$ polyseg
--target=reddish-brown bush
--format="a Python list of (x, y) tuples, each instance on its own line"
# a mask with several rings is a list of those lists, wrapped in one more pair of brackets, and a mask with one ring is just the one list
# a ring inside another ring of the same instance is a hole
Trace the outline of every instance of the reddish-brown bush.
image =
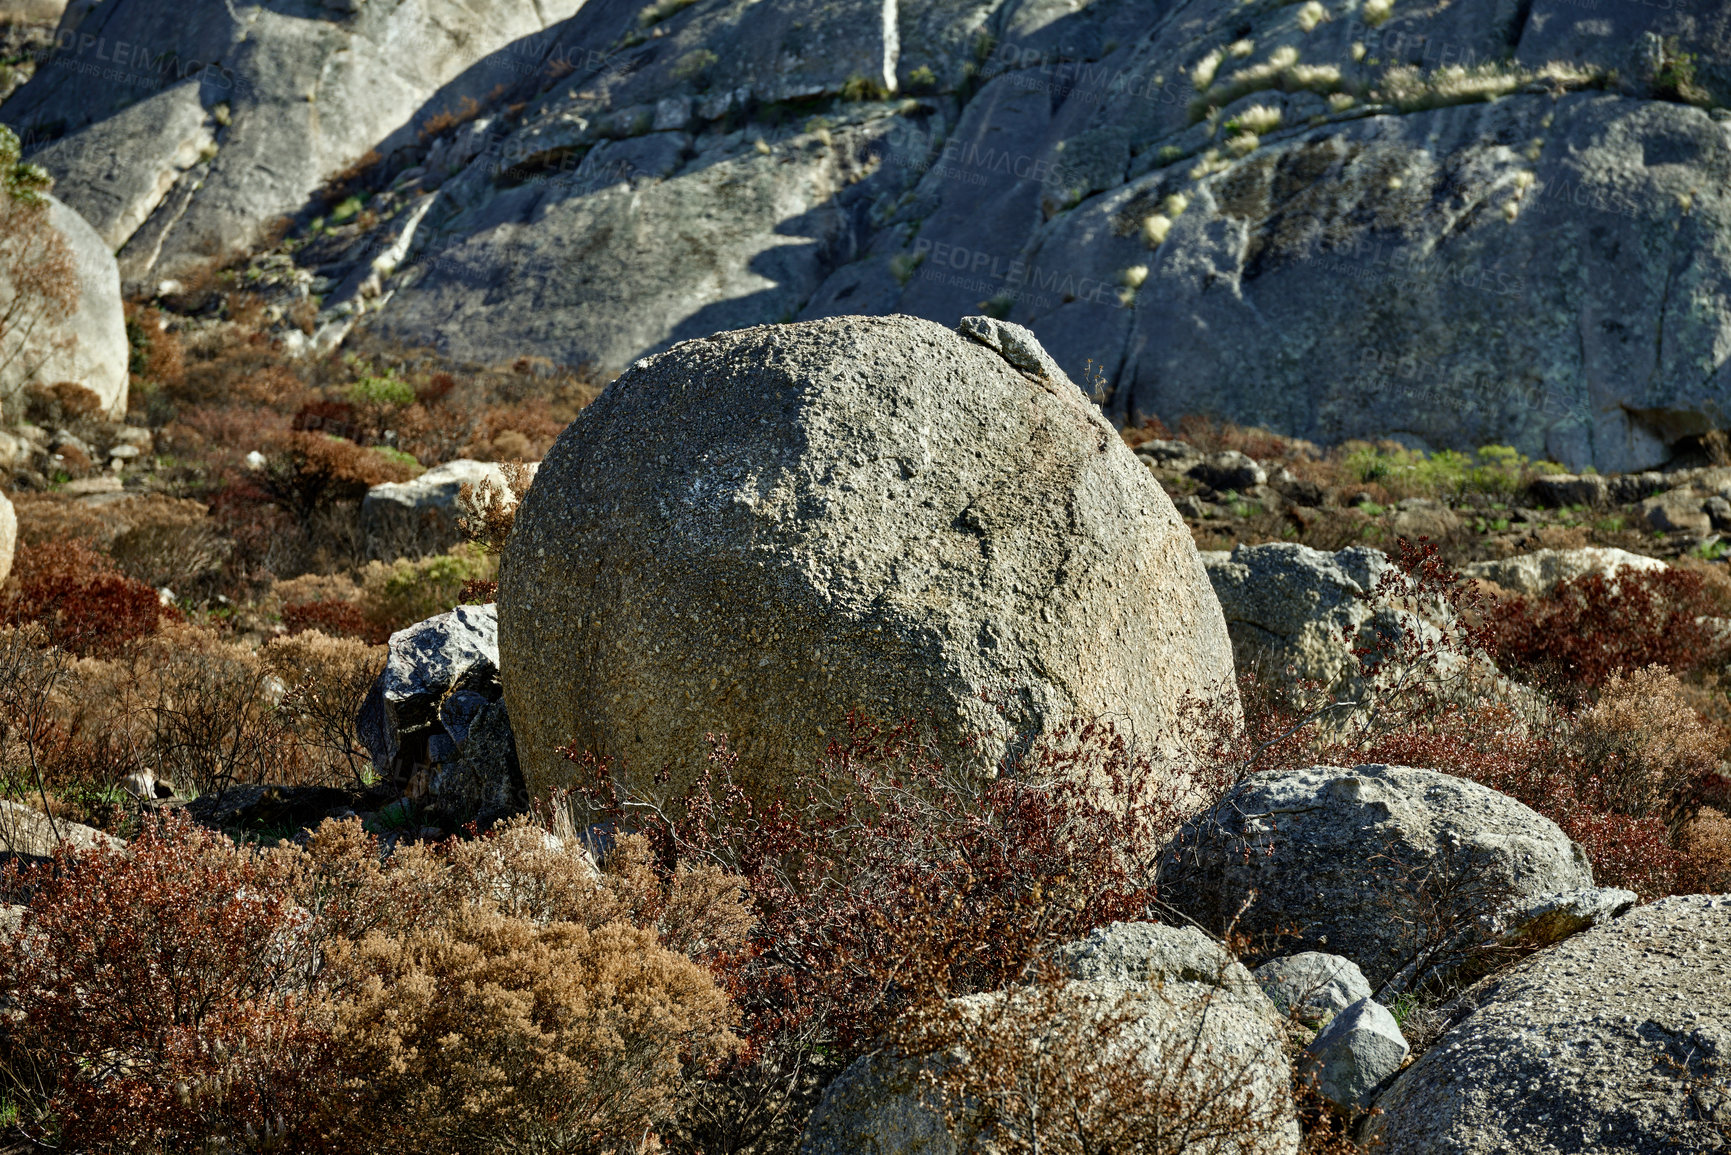
[(713, 861), (746, 878), (758, 922), (746, 948), (715, 963), (741, 1014), (747, 1045), (739, 1060), (692, 1099), (679, 1150), (734, 1151), (797, 1134), (816, 1087), (814, 1075), (867, 1049), (896, 1018), (925, 1002), (1004, 987), (1046, 948), (1117, 918), (1146, 917), (1154, 904), (1153, 876), (1162, 840), (1198, 798), (1217, 796), (1226, 779), (1198, 781), (1181, 806), (1180, 787), (1102, 726), (1081, 725), (1041, 746), (992, 782), (951, 771), (911, 724), (888, 729), (856, 718), (803, 788), (804, 801), (784, 800), (759, 808), (732, 782), (733, 755), (718, 743), (709, 773), (671, 810), (617, 794), (606, 769), (589, 762), (598, 782), (590, 804), (651, 836), (666, 861)]
[(305, 1020), (297, 978), (307, 970), (307, 943), (277, 862), (247, 853), (178, 819), (149, 824), (128, 851), (97, 850), (79, 854), (63, 847), (46, 866), (15, 873), (8, 881), (32, 894), (22, 931), (0, 945), (0, 971), (8, 1000), (20, 1017), (6, 1032), (7, 1066), (35, 1086), (42, 1115), (26, 1121), (38, 1135), (52, 1127), (66, 1149), (91, 1152), (193, 1152), (217, 1138), (242, 1147), (249, 1132), (285, 1142), (318, 1093), (327, 1040)]
[(0, 612), (6, 624), (42, 623), (52, 643), (82, 654), (110, 652), (155, 632), (165, 613), (155, 590), (118, 572), (112, 560), (78, 541), (52, 541), (20, 547)]
[(383, 642), (379, 627), (369, 620), (359, 605), (345, 601), (316, 601), (285, 604), (282, 611), (282, 623), (291, 636), (310, 630), (333, 636), (362, 639), (371, 642)]
[(414, 474), (409, 466), (344, 439), (311, 432), (295, 432), (281, 436), (264, 450), (266, 463), (259, 476), (258, 484), (274, 501), (305, 523), (322, 507), (336, 501), (361, 499), (372, 485), (406, 480)]
[(1731, 645), (1704, 619), (1724, 615), (1725, 606), (1699, 573), (1675, 567), (1655, 572), (1594, 573), (1560, 583), (1549, 597), (1516, 597), (1490, 614), (1496, 657), (1505, 670), (1592, 687), (1603, 685), (1615, 672), (1658, 664), (1680, 673), (1720, 662), (1731, 650)]

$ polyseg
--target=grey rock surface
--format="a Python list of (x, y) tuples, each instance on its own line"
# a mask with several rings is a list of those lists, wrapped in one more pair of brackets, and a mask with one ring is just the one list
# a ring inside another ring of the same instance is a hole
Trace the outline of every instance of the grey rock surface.
[(1092, 931), (1085, 939), (1063, 945), (1054, 953), (1054, 961), (1067, 976), (1078, 981), (1126, 983), (1188, 982), (1217, 987), (1268, 1014), (1275, 1010), (1258, 996), (1262, 990), (1241, 963), (1225, 947), (1193, 927), (1177, 927), (1145, 922), (1115, 922)]
[(1543, 951), (1470, 993), (1470, 1010), (1383, 1093), (1369, 1127), (1389, 1155), (1480, 1155), (1513, 1150), (1539, 1155), (1590, 1150), (1627, 1155), (1723, 1150), (1731, 1113), (1726, 1080), (1731, 1018), (1724, 992), (1731, 989), (1731, 896), (1666, 897)]
[(12, 801), (0, 800), (0, 853), (37, 858), (50, 856), (63, 843), (78, 851), (125, 848), (124, 841), (101, 830), (62, 819), (52, 819), (40, 810)]
[(1669, 568), (1663, 561), (1615, 548), (1585, 547), (1565, 550), (1547, 549), (1499, 560), (1468, 563), (1460, 571), (1466, 576), (1490, 581), (1513, 592), (1529, 596), (1541, 596), (1549, 593), (1562, 581), (1578, 578), (1590, 573), (1602, 573), (1608, 576), (1624, 571), (1659, 572)]
[(24, 136), (49, 142), (35, 151), (73, 199), (95, 210), (110, 246), (121, 246), (128, 279), (147, 283), (184, 274), (257, 241), (274, 218), (300, 212), (323, 182), (375, 151), (382, 157), (414, 144), (427, 121), (542, 68), (547, 28), (578, 10), (577, 0), (378, 3), (333, 10), (308, 3), (233, 3), (205, 0), (170, 8), (150, 0), (114, 0), (63, 18), (58, 49), (0, 111)]
[[(130, 347), (127, 341), (118, 270), (112, 254), (87, 222), (64, 203), (50, 195), (47, 220), (71, 250), (79, 292), (77, 308), (67, 319), (33, 325), (22, 339), (12, 334), (6, 345), (7, 361), (0, 369), (0, 396), (8, 396), (32, 382), (48, 385), (69, 381), (91, 391), (100, 401), (104, 415), (116, 419), (124, 415), (128, 401)], [(17, 287), (0, 283), (0, 296), (11, 301)]]
[[(1283, 1052), (1279, 1025), (1259, 1009), (1212, 985), (1173, 979), (1162, 984), (1072, 981), (1044, 996), (1023, 991), (972, 996), (952, 1003), (959, 1015), (1000, 1021), (1026, 1015), (1030, 1031), (1075, 1041), (1075, 1053), (1067, 1058), (1067, 1075), (1088, 1081), (1088, 1065), (1135, 1063), (1148, 1073), (1148, 1083), (1178, 1102), (1216, 1104), (1238, 1124), (1225, 1134), (1196, 1119), (1190, 1120), (1197, 1139), (1170, 1148), (1185, 1155), (1284, 1155), (1298, 1150), (1299, 1130), (1289, 1094), (1290, 1067)], [(969, 1061), (965, 1053), (908, 1058), (879, 1053), (859, 1059), (828, 1087), (807, 1124), (800, 1155), (848, 1155), (868, 1151), (883, 1155), (983, 1155), (995, 1149), (988, 1130), (964, 1107), (953, 1132), (920, 1072)], [(1170, 1117), (1161, 1133), (1165, 1140), (1185, 1129)], [(1121, 1019), (1120, 1033), (1106, 1040), (1103, 1023)], [(1101, 1038), (1088, 1036), (1093, 1024), (1102, 1024)]]
[(439, 465), (406, 482), (378, 484), (370, 488), (361, 504), (361, 524), (369, 556), (390, 560), (403, 555), (444, 552), (464, 539), (458, 520), (468, 510), (460, 501), (462, 485), (498, 487), (502, 493), (510, 493), (500, 464), (469, 459), (457, 459)]
[(442, 736), (451, 745), (444, 757), (435, 758), (429, 785), (431, 799), (440, 810), (459, 822), (476, 821), (484, 826), (488, 821), (524, 810), (528, 804), (507, 709), (502, 701), (488, 701), (483, 695), (474, 694), (480, 701), (471, 713), (459, 719), (441, 710)]
[(1548, 506), (1559, 507), (1581, 506), (1596, 507), (1604, 505), (1610, 498), (1610, 480), (1598, 474), (1579, 475), (1567, 474), (1554, 474), (1540, 477), (1533, 482), (1533, 489)]
[(708, 734), (728, 734), (746, 787), (772, 797), (812, 770), (837, 727), (853, 709), (881, 719), (931, 719), (943, 746), (967, 765), (993, 766), (1018, 743), (1082, 714), (1122, 727), (1156, 760), (1177, 759), (1189, 739), (1176, 709), (1187, 693), (1237, 711), (1227, 631), (1189, 535), (1156, 482), (1071, 382), (1027, 375), (982, 343), (922, 320), (847, 318), (718, 334), (644, 361), (609, 386), (558, 439), (519, 510), (499, 571), (503, 681), (529, 789), (539, 794), (571, 771), (553, 749), (570, 742), (608, 757), (641, 788), (666, 767), (676, 793), (709, 756)]
[(358, 734), (381, 774), (400, 774), (416, 765), (428, 765), (429, 740), (444, 732), (440, 712), (448, 695), (465, 689), (497, 701), (500, 657), (496, 605), (463, 605), (390, 635), (385, 664), (361, 708), (357, 721)]
[(0, 491), (0, 584), (4, 583), (11, 571), (16, 551), (18, 523), (15, 508), (4, 493)]
[[(1561, 897), (1595, 889), (1586, 855), (1555, 824), (1520, 803), (1480, 784), (1433, 770), (1367, 764), (1354, 768), (1324, 767), (1258, 772), (1228, 793), (1219, 806), (1183, 829), (1162, 872), (1162, 896), (1204, 927), (1218, 931), (1255, 891), (1236, 926), (1251, 936), (1291, 931), (1283, 949), (1325, 950), (1355, 961), (1374, 989), (1399, 990), (1428, 973), (1445, 976), (1470, 963), (1474, 949), (1525, 935), (1527, 943), (1543, 943), (1546, 930), (1564, 934), (1579, 927), (1567, 919), (1545, 922)], [(1570, 909), (1586, 912), (1594, 906), (1584, 896), (1568, 900)], [(1445, 921), (1424, 915), (1427, 906), (1445, 912)], [(1618, 910), (1619, 891), (1605, 904)]]
[(1371, 996), (1372, 990), (1363, 973), (1354, 962), (1339, 955), (1315, 951), (1306, 951), (1289, 956), (1273, 959), (1256, 968), (1254, 978), (1279, 1013), (1311, 1026), (1323, 1024), (1355, 1003)]
[(1391, 1011), (1367, 996), (1343, 1010), (1324, 1027), (1307, 1047), (1305, 1057), (1299, 1064), (1300, 1077), (1314, 1077), (1319, 1093), (1340, 1107), (1370, 1107), (1383, 1083), (1398, 1071), (1411, 1050)]
[(1313, 681), (1350, 690), (1358, 668), (1351, 652), (1354, 644), (1366, 644), (1377, 630), (1398, 632), (1404, 628), (1424, 628), (1410, 615), (1377, 605), (1369, 597), (1392, 565), (1379, 549), (1355, 545), (1333, 554), (1295, 543), (1272, 543), (1204, 553), (1204, 563), (1226, 619), (1238, 670), (1256, 669), (1265, 677)]

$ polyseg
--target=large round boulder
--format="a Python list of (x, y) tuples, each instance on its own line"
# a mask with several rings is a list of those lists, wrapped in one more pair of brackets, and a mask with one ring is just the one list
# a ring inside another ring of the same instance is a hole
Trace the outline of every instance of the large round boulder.
[(1384, 1155), (1483, 1155), (1511, 1151), (1542, 1155), (1587, 1151), (1640, 1155), (1685, 1151), (1724, 1151), (1731, 1128), (1731, 895), (1670, 897), (1637, 909), (1542, 953), (1471, 993), (1465, 1016), (1391, 1085), (1368, 1124)]
[(549, 453), (520, 508), (501, 564), (498, 606), (504, 691), (532, 793), (565, 782), (573, 768), (556, 751), (565, 744), (609, 758), (628, 781), (646, 789), (665, 768), (675, 794), (709, 757), (711, 735), (726, 735), (739, 758), (738, 779), (759, 797), (782, 795), (793, 777), (811, 773), (853, 710), (886, 722), (916, 721), (974, 767), (995, 767), (1007, 752), (1073, 718), (1101, 718), (1165, 761), (1183, 756), (1187, 697), (1238, 710), (1226, 624), (1188, 532), (1161, 489), (1096, 410), (1024, 329), (971, 317), (956, 331), (910, 317), (841, 318), (720, 333), (639, 362), (578, 416)]
[(1162, 897), (1209, 930), (1224, 931), (1230, 926), (1281, 954), (1320, 949), (1355, 962), (1374, 988), (1398, 990), (1427, 978), (1449, 976), (1483, 960), (1487, 949), (1540, 945), (1579, 931), (1634, 904), (1630, 891), (1595, 887), (1586, 854), (1556, 824), (1514, 799), (1471, 780), (1431, 770), (1379, 765), (1265, 771), (1251, 776), (1180, 832), (1161, 872)]

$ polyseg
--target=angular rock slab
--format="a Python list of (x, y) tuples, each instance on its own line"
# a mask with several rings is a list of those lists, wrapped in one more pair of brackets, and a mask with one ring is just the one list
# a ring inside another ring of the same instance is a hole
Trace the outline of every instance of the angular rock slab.
[(1723, 1150), (1731, 1113), (1727, 1079), (1731, 1054), (1731, 896), (1675, 896), (1641, 907), (1534, 956), (1474, 993), (1472, 1011), (1397, 1078), (1377, 1102), (1381, 1112), (1367, 1123), (1385, 1155), (1488, 1155), (1509, 1150), (1535, 1155), (1598, 1151), (1627, 1155)]
[(1373, 988), (1409, 982), (1422, 939), (1410, 928), (1425, 925), (1417, 889), (1423, 879), (1436, 903), (1457, 921), (1442, 950), (1426, 955), (1429, 967), (1446, 974), (1476, 945), (1524, 936), (1527, 943), (1542, 944), (1544, 932), (1567, 933), (1580, 927), (1580, 917), (1559, 917), (1559, 909), (1582, 915), (1620, 910), (1628, 892), (1614, 892), (1600, 905), (1586, 854), (1552, 822), (1524, 805), (1474, 781), (1431, 770), (1365, 764), (1356, 768), (1322, 767), (1259, 772), (1229, 792), (1212, 813), (1186, 825), (1162, 874), (1162, 896), (1206, 928), (1219, 930), (1255, 890), (1236, 927), (1253, 938), (1296, 929), (1297, 946), (1341, 954), (1358, 965)]
[(404, 770), (408, 764), (428, 762), (428, 740), (441, 731), (440, 709), (448, 694), (469, 689), (492, 701), (498, 698), (499, 651), (495, 605), (463, 605), (390, 635), (386, 664), (362, 705), (356, 724), (359, 735), (381, 774)]
[(1179, 761), (1188, 749), (1178, 704), (1188, 695), (1238, 710), (1226, 627), (1190, 537), (1163, 491), (1071, 382), (1028, 373), (982, 342), (916, 318), (844, 318), (715, 334), (638, 363), (581, 413), (549, 453), (521, 506), (501, 565), (499, 602), (504, 686), (529, 790), (539, 795), (573, 771), (554, 751), (567, 743), (605, 757), (637, 789), (678, 794), (708, 760), (712, 735), (727, 735), (739, 760), (738, 779), (760, 798), (782, 797), (810, 773), (850, 712), (929, 725), (957, 763), (989, 769), (1023, 743), (1082, 715), (1118, 724), (1156, 758)]
[(1306, 1048), (1305, 1058), (1299, 1064), (1300, 1077), (1314, 1077), (1318, 1091), (1333, 1103), (1345, 1107), (1369, 1107), (1381, 1085), (1399, 1069), (1411, 1050), (1391, 1012), (1367, 996), (1351, 1005), (1329, 1022)]
[(1281, 1015), (1293, 1015), (1300, 1021), (1314, 1026), (1327, 1022), (1355, 1003), (1371, 996), (1372, 990), (1359, 967), (1348, 958), (1323, 952), (1309, 951), (1268, 961), (1254, 971), (1255, 980)]

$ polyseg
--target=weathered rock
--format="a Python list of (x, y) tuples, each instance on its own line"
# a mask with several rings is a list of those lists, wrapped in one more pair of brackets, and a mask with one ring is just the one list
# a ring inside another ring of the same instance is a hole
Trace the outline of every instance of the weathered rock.
[(495, 605), (464, 605), (399, 631), (390, 637), (385, 665), (363, 704), (357, 720), (358, 732), (380, 774), (398, 776), (430, 763), (429, 741), (442, 730), (439, 711), (446, 697), (456, 691), (471, 690), (492, 701), (499, 697), (499, 653), (497, 615)]
[(1549, 593), (1562, 581), (1575, 579), (1591, 573), (1603, 573), (1609, 576), (1622, 572), (1659, 572), (1668, 568), (1663, 561), (1614, 548), (1585, 547), (1565, 550), (1545, 549), (1500, 560), (1469, 563), (1462, 567), (1462, 573), (1466, 576), (1490, 581), (1513, 592), (1529, 596), (1542, 596)]
[[(1053, 991), (987, 994), (952, 1002), (958, 1016), (1002, 1022), (1026, 1015), (1030, 1034), (1037, 1030), (1049, 1055), (1054, 1035), (1074, 1047), (1063, 1060), (1070, 1075), (1089, 1081), (1089, 1065), (1136, 1063), (1170, 1103), (1201, 1104), (1194, 1142), (1170, 1148), (1185, 1155), (1297, 1152), (1299, 1136), (1287, 1084), (1291, 1071), (1282, 1049), (1280, 1026), (1269, 1015), (1214, 985), (1172, 979), (1161, 983), (1071, 982)], [(971, 1061), (965, 1053), (898, 1059), (882, 1052), (859, 1059), (831, 1084), (807, 1123), (800, 1155), (848, 1155), (868, 1151), (883, 1155), (982, 1155), (995, 1149), (987, 1135), (970, 1139), (968, 1110), (963, 1108), (956, 1135), (948, 1126), (920, 1072)], [(1109, 1042), (1091, 1033), (1094, 1025), (1119, 1020), (1124, 1024)], [(1175, 1117), (1162, 1120), (1165, 1138), (1180, 1130)], [(1218, 1111), (1213, 1128), (1202, 1121), (1209, 1106)], [(1235, 1125), (1223, 1136), (1219, 1122), (1226, 1118)]]
[(1274, 1007), (1259, 996), (1261, 989), (1248, 970), (1223, 946), (1193, 927), (1173, 927), (1160, 924), (1115, 922), (1091, 932), (1086, 939), (1063, 945), (1054, 954), (1054, 961), (1069, 978), (1082, 981), (1124, 983), (1188, 982), (1218, 987), (1263, 1012), (1274, 1013)]
[(10, 573), (16, 549), (18, 523), (15, 509), (4, 493), (0, 491), (0, 585), (5, 582)]
[(1279, 1012), (1312, 1026), (1323, 1024), (1359, 1000), (1371, 997), (1372, 990), (1359, 967), (1348, 958), (1312, 950), (1267, 961), (1254, 972), (1255, 980)]
[(1239, 451), (1223, 451), (1208, 455), (1188, 470), (1189, 475), (1216, 490), (1241, 492), (1265, 484), (1267, 480), (1266, 471), (1253, 459)]
[(1441, 500), (1425, 498), (1408, 498), (1399, 502), (1390, 528), (1396, 537), (1415, 542), (1422, 538), (1437, 541), (1445, 540), (1461, 528), (1461, 519)]
[(1658, 531), (1704, 536), (1711, 530), (1711, 519), (1705, 508), (1706, 496), (1692, 487), (1682, 486), (1641, 501), (1638, 511), (1649, 528)]
[(1330, 1021), (1306, 1048), (1306, 1057), (1299, 1064), (1299, 1075), (1315, 1077), (1318, 1092), (1339, 1106), (1368, 1107), (1385, 1081), (1397, 1072), (1411, 1050), (1391, 1012), (1368, 996), (1348, 1007)]
[[(408, 482), (378, 484), (370, 488), (361, 504), (361, 521), (369, 555), (387, 560), (402, 556), (444, 552), (464, 539), (457, 520), (466, 512), (459, 501), (462, 485), (495, 485), (506, 495), (511, 493), (499, 464), (459, 458), (434, 467)], [(507, 497), (507, 505), (515, 505), (515, 498)]]
[(1470, 1010), (1383, 1093), (1369, 1127), (1388, 1155), (1485, 1155), (1506, 1151), (1551, 1155), (1588, 1150), (1643, 1155), (1682, 1150), (1722, 1151), (1731, 1111), (1725, 1080), (1731, 1025), (1731, 896), (1689, 896), (1669, 898), (1644, 906), (1539, 953), (1470, 994)]
[(343, 9), (286, 10), (280, 4), (201, 1), (169, 10), (151, 0), (113, 0), (88, 10), (72, 35), (73, 11), (63, 20), (58, 50), (5, 105), (5, 119), (26, 136), (51, 142), (35, 151), (71, 197), (96, 211), (110, 243), (120, 245), (128, 281), (144, 283), (180, 275), (256, 241), (273, 219), (301, 211), (321, 184), (373, 151), (384, 157), (414, 146), (425, 123), (541, 71), (548, 27), (577, 10), (576, 0), (528, 5), (499, 0), (457, 6), (429, 3), (369, 4)]
[[(1470, 963), (1475, 949), (1516, 938), (1541, 945), (1545, 935), (1578, 929), (1578, 920), (1553, 918), (1560, 907), (1584, 914), (1594, 909), (1592, 871), (1584, 852), (1553, 823), (1520, 803), (1473, 781), (1430, 770), (1368, 764), (1351, 769), (1327, 767), (1257, 773), (1231, 791), (1215, 809), (1182, 830), (1162, 874), (1162, 896), (1206, 928), (1221, 930), (1255, 892), (1235, 927), (1250, 936), (1292, 931), (1286, 946), (1329, 951), (1355, 961), (1375, 989), (1401, 989), (1427, 973), (1447, 975)], [(1612, 912), (1634, 901), (1629, 892), (1610, 892), (1606, 904)], [(1423, 913), (1427, 907), (1444, 912), (1440, 918)]]
[[(91, 391), (106, 416), (117, 418), (125, 413), (128, 397), (130, 348), (126, 335), (118, 272), (113, 255), (86, 221), (60, 200), (48, 196), (48, 224), (70, 248), (79, 292), (78, 306), (68, 319), (36, 325), (18, 346), (8, 342), (6, 365), (0, 366), (0, 396), (8, 396), (32, 382), (50, 385), (67, 381)], [(0, 284), (0, 296), (11, 301), (14, 286)]]
[(1294, 543), (1272, 543), (1204, 553), (1203, 560), (1227, 622), (1238, 669), (1259, 669), (1265, 677), (1315, 681), (1328, 686), (1348, 685), (1342, 680), (1357, 676), (1352, 646), (1366, 644), (1378, 630), (1394, 634), (1405, 628), (1424, 628), (1409, 615), (1375, 604), (1368, 597), (1391, 566), (1385, 554), (1371, 547), (1354, 546), (1332, 554)]
[[(450, 709), (441, 709), (442, 734), (435, 734), (428, 749), (434, 766), (429, 785), (430, 800), (444, 814), (458, 824), (474, 821), (483, 826), (493, 820), (525, 810), (529, 802), (523, 783), (508, 713), (502, 701), (487, 701), (484, 696), (470, 692), (473, 712), (457, 718)], [(447, 698), (446, 705), (465, 692), (461, 691)], [(435, 742), (444, 748), (435, 751)]]
[[(721, 334), (644, 361), (613, 383), (560, 437), (519, 509), (500, 572), (500, 633), (506, 695), (529, 789), (543, 793), (571, 770), (553, 751), (568, 742), (608, 757), (642, 790), (665, 768), (677, 794), (709, 755), (708, 734), (728, 734), (748, 790), (775, 797), (814, 768), (833, 731), (853, 709), (883, 719), (930, 719), (944, 748), (970, 764), (992, 765), (1019, 743), (1078, 715), (1119, 720), (1155, 758), (1177, 758), (1187, 745), (1177, 706), (1188, 694), (1236, 710), (1227, 631), (1188, 534), (1162, 490), (1072, 383), (1028, 374), (979, 341), (913, 318), (850, 318)], [(982, 738), (964, 754), (962, 736)], [(1023, 337), (1004, 329), (1005, 348)]]
[(1603, 506), (1610, 497), (1610, 484), (1607, 478), (1597, 474), (1580, 475), (1558, 474), (1541, 476), (1532, 483), (1532, 488), (1537, 496), (1548, 505), (1554, 507), (1586, 506), (1592, 508)]
[(62, 819), (52, 819), (41, 811), (17, 802), (0, 800), (0, 853), (33, 857), (46, 857), (52, 855), (59, 844), (65, 843), (75, 850), (124, 849), (124, 841), (98, 829)]

